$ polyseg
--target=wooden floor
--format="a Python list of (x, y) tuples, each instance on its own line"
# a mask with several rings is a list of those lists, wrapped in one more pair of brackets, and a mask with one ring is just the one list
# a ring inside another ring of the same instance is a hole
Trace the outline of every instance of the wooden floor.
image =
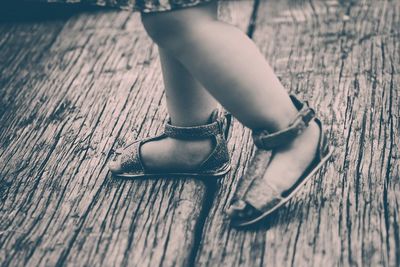
[(400, 135), (400, 1), (368, 1), (270, 0), (257, 2), (248, 1), (226, 2), (221, 5), (221, 18), (240, 27), (252, 37), (289, 91), (309, 100), (327, 126), (334, 151), (333, 158), (302, 191), (271, 220), (264, 222), (254, 230), (237, 230), (230, 227), (224, 211), (252, 153), (252, 142), (248, 131), (235, 122), (229, 145), (233, 161), (233, 172), (214, 184), (206, 184), (199, 180), (179, 179), (120, 180), (111, 178), (107, 165), (114, 150), (133, 140), (159, 133), (167, 116), (157, 50), (143, 30), (137, 13), (110, 11), (71, 12), (63, 17), (51, 16), (41, 19), (11, 18), (1, 21), (0, 29), (0, 266), (259, 266), (400, 266)]

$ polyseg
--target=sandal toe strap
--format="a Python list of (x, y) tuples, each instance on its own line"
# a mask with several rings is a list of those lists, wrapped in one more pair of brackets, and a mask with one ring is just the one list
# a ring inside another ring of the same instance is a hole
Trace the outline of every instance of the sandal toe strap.
[(143, 172), (145, 171), (144, 166), (141, 160), (140, 154), (140, 150), (139, 150), (142, 143), (143, 142), (135, 142), (124, 150), (121, 156), (121, 167), (124, 173), (125, 172), (133, 172), (131, 171), (138, 172)]
[(300, 102), (295, 96), (291, 95), (290, 97), (293, 103), (298, 111), (297, 115), (289, 125), (286, 129), (272, 133), (265, 130), (254, 130), (252, 134), (253, 139), (256, 146), (263, 149), (269, 150), (283, 145), (289, 141), (292, 140), (301, 133), (304, 129), (308, 127), (309, 123), (315, 116), (315, 111), (311, 108), (309, 106), (307, 102)]
[(280, 193), (269, 183), (263, 178), (253, 180), (252, 184), (248, 187), (247, 191), (244, 196), (243, 200), (252, 206), (256, 209), (261, 212), (265, 212), (278, 204), (283, 199)]

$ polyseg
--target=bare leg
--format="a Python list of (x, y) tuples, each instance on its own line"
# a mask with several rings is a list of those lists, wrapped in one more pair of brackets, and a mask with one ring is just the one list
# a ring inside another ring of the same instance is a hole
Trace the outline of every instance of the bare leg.
[[(177, 11), (159, 14), (142, 16), (144, 25), (149, 34), (157, 44), (180, 61), (193, 76), (202, 83), (205, 87), (219, 102), (245, 125), (253, 129), (259, 128), (274, 131), (287, 127), (297, 112), (287, 93), (253, 42), (244, 34), (236, 28), (219, 21), (214, 17), (216, 5), (212, 4)], [(280, 149), (271, 163), (266, 175), (268, 180), (282, 191), (290, 187), (313, 159), (316, 151), (319, 133), (318, 126), (313, 122), (299, 137)]]
[[(214, 98), (206, 91), (198, 81), (196, 81), (180, 62), (173, 58), (165, 51), (159, 47), (159, 52), (165, 88), (168, 111), (173, 125), (180, 126), (193, 126), (205, 124), (207, 123), (212, 112), (216, 109), (218, 105)], [(148, 142), (141, 146), (141, 156), (146, 167), (152, 170), (165, 171), (170, 171), (174, 169), (181, 170), (189, 170), (197, 166), (208, 156), (212, 149), (212, 141), (209, 139), (188, 141), (169, 138), (150, 142)], [(118, 162), (113, 162), (110, 166), (111, 170), (116, 171), (121, 169), (121, 164)]]
[(163, 49), (159, 47), (159, 52), (164, 81), (168, 111), (172, 120), (172, 124), (178, 126), (189, 126), (200, 125), (206, 123), (212, 112), (219, 105), (216, 101), (190, 73), (184, 68), (182, 64), (172, 57)]
[(290, 100), (286, 91), (254, 43), (242, 32), (237, 28), (217, 20), (214, 16), (216, 6), (213, 4), (190, 8), (179, 11), (143, 16), (144, 25), (153, 40), (181, 62), (209, 91), (213, 96), (245, 125), (252, 129), (259, 128), (265, 128), (273, 130), (286, 127), (295, 115), (296, 111)]
[[(166, 95), (167, 105), (172, 124), (178, 126), (193, 126), (206, 124), (213, 110), (217, 108), (217, 103), (214, 99), (202, 86), (198, 81), (196, 81), (180, 62), (173, 58), (165, 51), (161, 48), (159, 48), (160, 57)], [(141, 149), (143, 161), (147, 168), (160, 171), (173, 169), (184, 170), (189, 170), (200, 163), (208, 156), (212, 149), (212, 143), (211, 139), (199, 140), (192, 140), (188, 141), (169, 138), (156, 141), (145, 143)]]

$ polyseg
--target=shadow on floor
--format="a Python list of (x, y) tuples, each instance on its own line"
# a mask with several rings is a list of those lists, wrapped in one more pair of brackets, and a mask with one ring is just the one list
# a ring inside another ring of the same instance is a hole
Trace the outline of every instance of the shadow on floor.
[(53, 20), (66, 19), (70, 17), (75, 14), (83, 12), (94, 12), (104, 10), (112, 10), (112, 8), (106, 7), (101, 7), (93, 5), (87, 4), (75, 3), (71, 4), (55, 3), (27, 2), (20, 0), (15, 1), (11, 0), (5, 0), (10, 2), (1, 4), (0, 13), (0, 22), (26, 22), (49, 21)]

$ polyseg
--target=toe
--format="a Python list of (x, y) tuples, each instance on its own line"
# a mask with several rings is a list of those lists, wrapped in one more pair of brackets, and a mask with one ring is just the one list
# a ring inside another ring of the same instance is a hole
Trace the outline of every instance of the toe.
[(109, 170), (114, 173), (117, 173), (121, 172), (122, 168), (121, 162), (117, 160), (110, 162), (109, 165)]
[(245, 209), (246, 211), (246, 202), (245, 202), (241, 200), (236, 200), (230, 205), (226, 211), (226, 214), (230, 216), (231, 218), (242, 217), (244, 214)]
[(240, 200), (238, 200), (233, 202), (231, 206), (226, 210), (226, 212), (229, 216), (231, 220), (231, 225), (235, 227), (239, 227), (251, 224), (253, 223), (252, 221), (258, 218), (262, 215), (258, 210), (244, 201)]

